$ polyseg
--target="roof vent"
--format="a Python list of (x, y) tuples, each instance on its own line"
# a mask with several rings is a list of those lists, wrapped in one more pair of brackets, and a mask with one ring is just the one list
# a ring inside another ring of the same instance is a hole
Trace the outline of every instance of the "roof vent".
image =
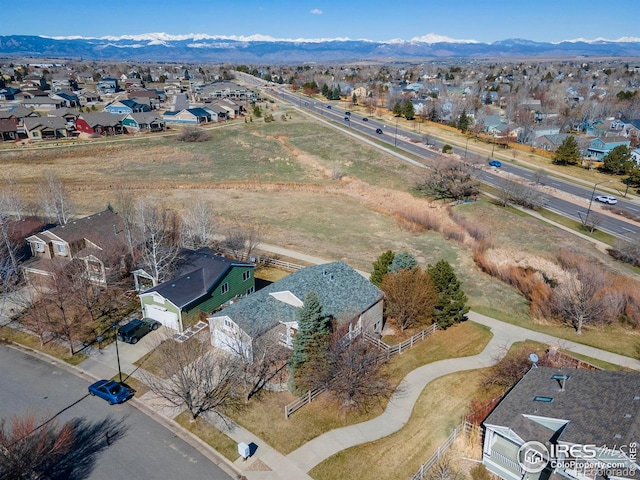
[(333, 274), (329, 274), (329, 281), (333, 281), (334, 280), (334, 276)]
[(186, 279), (189, 280), (192, 278), (189, 276), (187, 276)]
[(535, 396), (533, 400), (534, 401), (546, 403), (550, 403), (554, 400), (553, 399), (552, 397), (544, 396)]
[(635, 401), (636, 401), (640, 400), (640, 395), (635, 395), (633, 399)]
[(565, 385), (567, 380), (571, 378), (571, 375), (557, 374), (553, 374), (555, 375), (552, 375), (551, 379), (558, 381), (558, 382), (560, 386), (560, 391), (564, 391), (565, 389)]
[(175, 284), (171, 284), (171, 287), (175, 287)]
[(614, 439), (621, 439), (622, 437), (622, 435), (620, 434), (615, 434), (614, 437)]
[(632, 415), (628, 413), (626, 415), (625, 413), (625, 418), (632, 418)]

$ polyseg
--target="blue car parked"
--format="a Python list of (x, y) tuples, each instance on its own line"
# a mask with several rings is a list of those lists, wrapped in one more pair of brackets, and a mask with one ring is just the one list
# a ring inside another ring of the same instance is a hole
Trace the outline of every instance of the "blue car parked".
[(112, 380), (103, 379), (94, 383), (88, 387), (89, 394), (93, 396), (97, 396), (109, 402), (110, 405), (123, 403), (125, 402), (134, 396), (135, 390), (120, 382)]

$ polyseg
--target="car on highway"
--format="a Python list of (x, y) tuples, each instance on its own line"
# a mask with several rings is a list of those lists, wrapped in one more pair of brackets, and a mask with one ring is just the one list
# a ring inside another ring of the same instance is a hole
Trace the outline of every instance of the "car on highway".
[(618, 203), (618, 199), (616, 197), (612, 196), (603, 195), (595, 196), (595, 200), (599, 202), (611, 205), (614, 205)]
[(112, 380), (102, 379), (92, 384), (87, 388), (90, 395), (99, 397), (107, 401), (111, 405), (124, 403), (135, 395), (135, 390), (123, 383)]
[(377, 127), (376, 132), (377, 134), (381, 134), (383, 133), (382, 129), (378, 128)]
[(156, 320), (149, 318), (144, 318), (142, 319), (134, 319), (118, 329), (117, 335), (117, 339), (122, 342), (133, 344), (135, 344), (149, 332), (158, 329), (161, 324)]
[(325, 108), (330, 109), (333, 107), (331, 105), (326, 105), (328, 106)]
[(499, 168), (500, 167), (502, 166), (501, 162), (497, 160), (490, 160), (488, 163), (490, 166)]
[(344, 119), (344, 120), (348, 122), (349, 120), (350, 122), (350, 118), (345, 116)]
[(363, 116), (362, 121), (368, 122), (368, 118), (366, 117), (364, 117)]
[(347, 111), (346, 110), (345, 115), (350, 116), (351, 114), (351, 112)]

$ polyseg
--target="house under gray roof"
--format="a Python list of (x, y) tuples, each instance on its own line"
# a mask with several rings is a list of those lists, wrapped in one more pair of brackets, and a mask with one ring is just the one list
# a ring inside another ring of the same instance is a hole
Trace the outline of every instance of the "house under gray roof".
[(340, 322), (342, 320), (350, 321), (355, 317), (377, 303), (383, 296), (382, 291), (342, 261), (307, 267), (294, 272), (280, 280), (248, 296), (212, 315), (214, 317), (228, 316), (249, 335), (254, 338), (259, 336), (276, 326), (280, 321), (292, 322), (297, 320), (298, 307), (277, 299), (272, 294), (279, 292), (289, 292), (302, 302), (308, 293), (315, 292), (323, 308), (323, 312)]
[[(553, 437), (555, 442), (604, 445), (611, 447), (615, 445), (625, 445), (640, 441), (640, 372), (618, 372), (602, 370), (562, 369), (540, 367), (531, 369), (512, 389), (485, 420), (483, 424), (508, 427), (526, 441), (533, 440), (548, 442)], [(524, 415), (569, 421), (565, 427), (559, 429), (559, 433)], [(562, 380), (553, 379), (554, 375), (567, 376), (562, 390)], [(535, 397), (547, 397), (547, 401), (534, 400)]]
[(212, 289), (216, 287), (218, 282), (222, 279), (228, 270), (235, 266), (244, 267), (255, 267), (254, 263), (249, 263), (217, 255), (211, 248), (204, 247), (197, 250), (184, 249), (181, 253), (179, 262), (176, 267), (176, 274), (171, 279), (145, 291), (144, 295), (155, 291), (178, 307), (183, 308), (200, 298)]

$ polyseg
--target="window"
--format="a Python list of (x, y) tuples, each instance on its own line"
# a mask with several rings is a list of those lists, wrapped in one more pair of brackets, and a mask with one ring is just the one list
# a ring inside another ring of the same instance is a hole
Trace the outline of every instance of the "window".
[(246, 281), (250, 279), (251, 275), (249, 270), (248, 270), (244, 272), (243, 273), (243, 281)]
[(254, 291), (254, 287), (252, 287), (247, 290), (247, 295), (249, 295), (253, 293)]
[(35, 245), (35, 250), (38, 252), (44, 252), (45, 250), (45, 244), (41, 242), (36, 242)]
[(56, 252), (60, 254), (65, 254), (66, 252), (66, 246), (63, 244), (56, 244)]
[(227, 283), (223, 283), (221, 287), (221, 293), (223, 294), (228, 292), (229, 290), (229, 284)]
[(224, 325), (225, 329), (235, 332), (235, 325), (233, 321), (227, 318), (225, 318), (224, 321)]

